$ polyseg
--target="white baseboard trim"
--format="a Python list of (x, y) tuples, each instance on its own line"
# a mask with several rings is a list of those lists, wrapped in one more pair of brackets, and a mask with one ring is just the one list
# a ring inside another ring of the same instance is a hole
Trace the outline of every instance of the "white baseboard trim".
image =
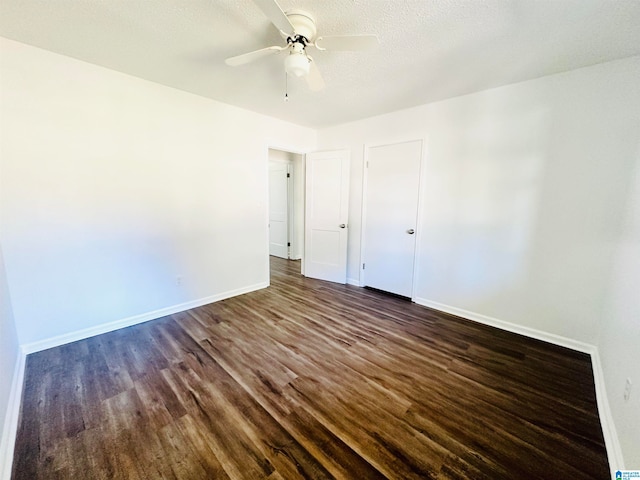
[(361, 286), (360, 283), (359, 279), (351, 278), (347, 278), (346, 281), (347, 284), (359, 287)]
[(615, 471), (625, 469), (623, 456), (611, 410), (606, 392), (605, 380), (598, 350), (595, 346), (591, 356), (598, 410), (604, 437), (611, 473), (611, 478), (615, 478)]
[(153, 320), (211, 303), (265, 288), (269, 286), (269, 282), (264, 282), (252, 285), (191, 301), (122, 319), (69, 333), (30, 343), (21, 345), (21, 349), (25, 355), (84, 339), (119, 329)]
[(5, 420), (1, 438), (0, 439), (0, 479), (9, 480), (11, 475), (15, 442), (17, 432), (25, 370), (26, 356), (22, 351), (19, 351), (14, 368), (13, 376)]
[(591, 353), (595, 347), (590, 344), (547, 332), (501, 320), (481, 314), (469, 311), (437, 302), (422, 298), (415, 298), (415, 303), (447, 313), (462, 317), (466, 319), (521, 335), (540, 340), (560, 346), (585, 353)]
[(483, 324), (574, 350), (589, 354), (591, 358), (597, 404), (602, 429), (608, 458), (613, 478), (615, 470), (624, 469), (623, 457), (607, 396), (603, 372), (597, 347), (593, 345), (528, 327), (519, 325), (437, 302), (422, 298), (415, 298), (414, 302), (421, 305)]

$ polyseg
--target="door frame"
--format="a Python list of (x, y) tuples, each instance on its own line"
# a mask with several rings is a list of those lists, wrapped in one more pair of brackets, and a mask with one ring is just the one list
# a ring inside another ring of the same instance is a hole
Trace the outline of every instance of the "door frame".
[(366, 202), (367, 194), (369, 150), (373, 148), (420, 141), (421, 143), (420, 164), (418, 186), (418, 204), (417, 208), (415, 248), (413, 266), (413, 277), (411, 293), (411, 301), (415, 302), (416, 294), (416, 287), (419, 274), (419, 259), (418, 248), (422, 235), (422, 223), (421, 221), (424, 209), (424, 200), (423, 189), (426, 182), (427, 137), (413, 137), (404, 139), (395, 139), (383, 142), (367, 143), (364, 144), (362, 171), (363, 184), (362, 191), (362, 209), (361, 214), (362, 216), (360, 237), (359, 276), (359, 286), (366, 287), (366, 268), (362, 268), (366, 261), (365, 257), (366, 235), (367, 203)]

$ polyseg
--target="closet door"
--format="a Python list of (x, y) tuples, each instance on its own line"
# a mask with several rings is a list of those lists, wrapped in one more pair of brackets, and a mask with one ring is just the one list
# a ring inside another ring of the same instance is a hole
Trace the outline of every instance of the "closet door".
[(420, 172), (422, 153), (422, 140), (371, 147), (367, 149), (365, 213), (363, 269), (364, 285), (407, 297), (412, 297), (416, 240), (416, 234)]

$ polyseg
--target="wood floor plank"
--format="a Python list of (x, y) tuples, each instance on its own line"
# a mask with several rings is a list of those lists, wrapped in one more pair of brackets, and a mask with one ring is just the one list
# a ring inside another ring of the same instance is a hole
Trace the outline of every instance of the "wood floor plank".
[(300, 263), (271, 258), (271, 287), (28, 356), (12, 479), (92, 478), (101, 479), (393, 479), (607, 479), (609, 474), (589, 356), (425, 308), (381, 292), (309, 279), (299, 275)]

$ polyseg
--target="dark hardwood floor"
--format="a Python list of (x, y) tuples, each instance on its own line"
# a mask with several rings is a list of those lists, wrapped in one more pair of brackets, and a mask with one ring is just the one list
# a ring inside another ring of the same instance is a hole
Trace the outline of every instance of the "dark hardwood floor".
[(299, 263), (272, 258), (271, 287), (154, 321), (29, 355), (13, 471), (14, 479), (156, 479), (255, 479), (338, 478), (361, 479), (608, 479), (610, 474), (597, 409), (589, 356), (443, 314), (375, 291), (307, 279), (299, 275)]

